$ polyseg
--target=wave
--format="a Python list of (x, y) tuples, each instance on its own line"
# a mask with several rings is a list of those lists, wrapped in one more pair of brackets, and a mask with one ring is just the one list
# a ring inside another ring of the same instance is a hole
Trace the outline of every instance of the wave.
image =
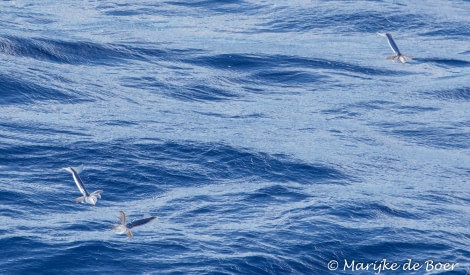
[(440, 100), (451, 101), (461, 102), (465, 102), (470, 100), (470, 87), (462, 87), (460, 88), (448, 89), (432, 91), (426, 93), (427, 97), (428, 95), (435, 97)]
[(13, 36), (5, 36), (0, 39), (0, 53), (12, 56), (32, 58), (55, 63), (79, 65), (88, 64), (99, 65), (104, 66), (109, 65), (113, 65), (124, 62), (128, 59), (141, 59), (141, 56), (128, 50), (124, 47), (115, 45), (103, 45), (91, 42), (77, 41), (63, 41), (54, 39), (38, 38), (28, 38)]
[(462, 68), (469, 67), (470, 65), (470, 61), (460, 59), (456, 59), (436, 58), (414, 58), (413, 60), (425, 63), (430, 63), (445, 68)]
[(78, 102), (83, 102), (90, 101), (89, 99), (85, 99), (67, 92), (45, 86), (26, 80), (20, 76), (18, 77), (14, 77), (0, 74), (0, 105), (16, 105), (20, 104), (25, 105), (31, 104), (43, 101), (49, 101), (59, 103), (66, 103), (71, 101)]
[[(284, 6), (273, 11), (276, 15), (269, 18), (274, 18), (258, 24), (257, 32), (277, 32), (281, 33), (292, 32), (308, 32), (347, 33), (355, 32), (360, 33), (378, 33), (376, 32), (421, 28), (426, 27), (428, 19), (425, 15), (417, 14), (413, 12), (397, 12), (396, 5), (380, 2), (381, 8), (381, 12), (377, 12), (373, 7), (379, 4), (364, 5), (364, 3), (360, 3), (353, 8), (340, 9), (332, 10), (331, 5), (326, 2), (318, 5), (313, 9), (298, 5), (297, 12), (293, 12), (292, 7)], [(405, 27), (402, 22), (407, 22)]]

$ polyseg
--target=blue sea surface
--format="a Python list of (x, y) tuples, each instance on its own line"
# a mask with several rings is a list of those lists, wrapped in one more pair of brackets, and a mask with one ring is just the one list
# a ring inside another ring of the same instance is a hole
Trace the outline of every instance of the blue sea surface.
[[(470, 1), (459, 0), (413, 1), (395, 0), (373, 1), (218, 1), (214, 0), (124, 1), (0, 1), (0, 274), (470, 274), (470, 189)], [(70, 173), (62, 168), (84, 165), (85, 169), (80, 175), (88, 191), (104, 190), (96, 205), (74, 203), (81, 195)], [(130, 222), (156, 215), (158, 220), (132, 229), (133, 239), (112, 231), (122, 209)], [(385, 38), (377, 34), (391, 32), (402, 53), (414, 57), (405, 65), (385, 59), (393, 54)]]

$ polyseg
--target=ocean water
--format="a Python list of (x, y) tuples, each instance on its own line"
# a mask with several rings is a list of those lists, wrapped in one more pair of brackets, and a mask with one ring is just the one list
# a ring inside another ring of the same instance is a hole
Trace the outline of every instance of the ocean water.
[[(470, 274), (469, 188), (470, 166), (470, 2), (461, 0), (445, 1), (214, 1), (52, 1), (1, 1), (0, 11), (0, 274), (455, 274)], [(88, 191), (105, 190), (96, 206), (73, 202), (80, 194), (70, 174), (61, 168), (84, 165), (81, 176)], [(133, 239), (109, 230), (118, 224), (121, 209), (131, 221), (156, 215), (159, 220), (133, 229)], [(381, 32), (391, 32), (402, 53), (414, 56), (406, 65), (385, 59), (393, 54)]]

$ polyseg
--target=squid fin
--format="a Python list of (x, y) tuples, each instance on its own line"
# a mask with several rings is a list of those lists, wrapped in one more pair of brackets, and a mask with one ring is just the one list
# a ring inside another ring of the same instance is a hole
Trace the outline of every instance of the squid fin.
[(133, 236), (132, 232), (128, 229), (126, 230), (126, 234), (128, 238), (132, 238)]
[(75, 202), (78, 203), (82, 203), (86, 200), (87, 196), (82, 196), (80, 197), (75, 199)]

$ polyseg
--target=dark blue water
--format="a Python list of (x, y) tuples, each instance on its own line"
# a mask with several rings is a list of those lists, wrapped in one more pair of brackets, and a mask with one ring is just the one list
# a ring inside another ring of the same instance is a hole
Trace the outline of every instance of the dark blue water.
[[(229, 1), (164, 1), (117, 2), (91, 1), (1, 1), (0, 13), (0, 274), (415, 274), (470, 274), (470, 200), (468, 182), (470, 175), (470, 45), (469, 1)], [(85, 170), (80, 174), (89, 192), (104, 190), (96, 206), (73, 203), (80, 194), (70, 174), (61, 168), (84, 164)], [(119, 222), (119, 210), (125, 211), (129, 222), (156, 215), (159, 220), (132, 229), (133, 239), (109, 230)], [(384, 59), (393, 54), (381, 32), (391, 32), (402, 53), (415, 57), (405, 65)]]

